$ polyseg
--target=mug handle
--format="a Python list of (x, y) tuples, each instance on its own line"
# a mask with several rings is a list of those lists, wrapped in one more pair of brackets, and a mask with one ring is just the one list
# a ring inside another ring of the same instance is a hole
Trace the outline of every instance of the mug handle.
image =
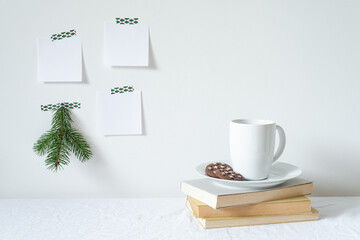
[(276, 130), (278, 131), (279, 137), (279, 145), (277, 150), (274, 156), (273, 161), (274, 162), (281, 156), (284, 150), (286, 142), (286, 138), (285, 133), (282, 127), (281, 127), (277, 125), (276, 126)]

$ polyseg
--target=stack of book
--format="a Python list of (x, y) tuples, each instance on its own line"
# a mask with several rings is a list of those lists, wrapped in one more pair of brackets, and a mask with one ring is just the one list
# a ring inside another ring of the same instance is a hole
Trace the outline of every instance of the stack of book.
[(266, 189), (248, 189), (232, 188), (220, 185), (209, 179), (200, 179), (181, 182), (181, 191), (187, 195), (187, 199), (186, 203), (188, 208), (201, 225), (206, 229), (228, 227), (256, 225), (267, 224), (318, 220), (318, 211), (311, 207), (311, 200), (304, 195), (312, 194), (313, 182), (300, 178), (295, 178), (275, 187)]

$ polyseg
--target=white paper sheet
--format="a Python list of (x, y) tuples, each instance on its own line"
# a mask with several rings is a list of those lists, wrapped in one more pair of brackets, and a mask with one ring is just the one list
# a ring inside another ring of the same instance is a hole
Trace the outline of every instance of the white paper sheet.
[(49, 38), (38, 38), (38, 77), (39, 81), (44, 82), (77, 82), (82, 81), (82, 53), (81, 42), (78, 37), (74, 37), (58, 40), (53, 41)]
[(135, 92), (114, 94), (106, 93), (98, 93), (97, 97), (98, 119), (98, 123), (100, 131), (105, 135), (142, 135), (142, 110), (141, 95), (141, 91), (133, 91)]
[(140, 22), (140, 23), (132, 25), (124, 24), (124, 25), (113, 22), (105, 22), (104, 30), (104, 60), (106, 65), (111, 66), (148, 66), (149, 56), (149, 27), (147, 23)]

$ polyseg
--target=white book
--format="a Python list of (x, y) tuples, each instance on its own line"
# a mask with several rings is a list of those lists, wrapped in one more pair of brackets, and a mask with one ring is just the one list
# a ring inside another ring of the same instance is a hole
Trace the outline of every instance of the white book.
[[(310, 212), (291, 214), (268, 215), (260, 216), (251, 216), (235, 217), (213, 218), (197, 218), (195, 217), (205, 230), (206, 229), (217, 228), (232, 227), (247, 226), (268, 224), (285, 223), (291, 222), (314, 221), (319, 219), (319, 213), (316, 209), (312, 208)], [(187, 200), (187, 206), (191, 213), (193, 213), (190, 203)]]
[(200, 201), (210, 206), (215, 209), (250, 204), (254, 204), (262, 202), (282, 199), (299, 196), (310, 194), (312, 193), (313, 183), (308, 180), (300, 178), (295, 178), (277, 186), (271, 188), (261, 189), (254, 189), (236, 188), (223, 186), (216, 183), (210, 179), (200, 179), (185, 181), (181, 182), (181, 191), (187, 195)]

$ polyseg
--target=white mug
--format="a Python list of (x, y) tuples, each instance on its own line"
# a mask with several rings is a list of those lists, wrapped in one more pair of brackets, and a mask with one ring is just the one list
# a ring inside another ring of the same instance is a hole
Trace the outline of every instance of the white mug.
[[(244, 119), (238, 119), (230, 121), (230, 151), (232, 166), (234, 170), (242, 175), (246, 180), (260, 180), (268, 178), (272, 164), (280, 157), (284, 150), (286, 141), (285, 133), (283, 129), (272, 121), (268, 120)], [(274, 155), (276, 129), (278, 131), (279, 137), (279, 147)]]

